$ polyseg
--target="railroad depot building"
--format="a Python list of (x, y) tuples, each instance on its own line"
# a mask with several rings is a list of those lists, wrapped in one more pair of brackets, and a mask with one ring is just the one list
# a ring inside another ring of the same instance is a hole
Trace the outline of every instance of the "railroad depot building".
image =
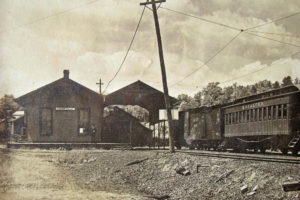
[(64, 76), (60, 79), (27, 94), (26, 94), (14, 100), (25, 108), (25, 121), (26, 133), (28, 142), (45, 143), (81, 143), (100, 142), (101, 139), (103, 104), (103, 99), (101, 95), (89, 89), (70, 79), (69, 78), (69, 70), (64, 70)]

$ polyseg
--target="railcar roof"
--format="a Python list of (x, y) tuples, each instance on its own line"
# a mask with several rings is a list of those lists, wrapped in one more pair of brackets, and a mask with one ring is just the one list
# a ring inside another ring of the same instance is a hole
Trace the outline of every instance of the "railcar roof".
[(274, 96), (284, 94), (290, 92), (295, 92), (300, 90), (300, 85), (298, 84), (296, 85), (291, 85), (284, 87), (267, 91), (262, 93), (251, 95), (244, 97), (236, 99), (233, 103), (237, 103), (241, 102), (250, 101), (258, 99), (261, 99), (270, 97), (271, 95)]
[(230, 103), (226, 104), (223, 105), (223, 108), (233, 107), (233, 106), (245, 104), (252, 102), (254, 102), (275, 98), (282, 96), (289, 95), (297, 93), (300, 93), (300, 85), (291, 85), (282, 88), (276, 89), (261, 93), (244, 97), (237, 99), (234, 101)]

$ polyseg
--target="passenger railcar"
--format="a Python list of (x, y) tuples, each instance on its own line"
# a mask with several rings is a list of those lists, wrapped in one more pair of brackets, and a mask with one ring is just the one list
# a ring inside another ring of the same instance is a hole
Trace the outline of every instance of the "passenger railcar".
[[(299, 124), (300, 120), (299, 115), (299, 89), (294, 86), (287, 87), (239, 99), (235, 103), (223, 107), (224, 119), (225, 124), (224, 141), (225, 146), (236, 149), (242, 150), (249, 149), (254, 149), (255, 151), (259, 148), (262, 153), (267, 149), (280, 149), (283, 153), (287, 153), (291, 140), (299, 135)], [(296, 154), (296, 149), (290, 148)]]
[(183, 128), (182, 128), (185, 141), (191, 149), (195, 147), (200, 148), (234, 149), (237, 151), (244, 151), (247, 149), (251, 149), (255, 151), (260, 150), (263, 154), (266, 149), (280, 149), (285, 155), (289, 150), (296, 154), (300, 149), (300, 94), (299, 87), (295, 86), (288, 86), (286, 87), (238, 99), (229, 104), (212, 107), (203, 107), (185, 111), (180, 114)]

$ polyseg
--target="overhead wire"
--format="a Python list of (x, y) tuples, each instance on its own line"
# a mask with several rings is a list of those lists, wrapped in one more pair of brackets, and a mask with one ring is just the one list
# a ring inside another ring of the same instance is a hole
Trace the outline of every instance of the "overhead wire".
[(194, 18), (210, 23), (221, 26), (227, 28), (238, 31), (242, 31), (240, 30), (242, 29), (238, 28), (224, 24), (210, 20), (196, 16), (189, 14), (179, 11), (178, 11), (168, 8), (161, 6), (160, 8), (179, 14), (190, 17)]
[(206, 61), (198, 68), (192, 72), (190, 73), (180, 80), (170, 85), (170, 87), (172, 87), (176, 85), (181, 82), (187, 78), (192, 75), (199, 70), (204, 66), (206, 65), (211, 61), (219, 54), (234, 41), (242, 32), (241, 31), (237, 34), (228, 42), (218, 51), (211, 57)]
[(20, 28), (30, 25), (35, 24), (42, 21), (46, 20), (53, 17), (59, 16), (72, 11), (76, 9), (81, 8), (83, 7), (97, 2), (101, 0), (93, 0), (75, 7), (59, 12), (52, 15), (49, 15), (42, 18), (40, 18), (36, 20), (23, 24), (17, 26), (8, 30), (6, 30), (0, 31), (0, 33), (10, 32), (10, 31)]
[(300, 14), (300, 12), (295, 12), (297, 13), (294, 13), (290, 15), (286, 16), (273, 20), (272, 21), (257, 25), (258, 26), (255, 26), (245, 29), (245, 31), (252, 29), (253, 29), (267, 25), (273, 23), (286, 19)]
[(125, 63), (127, 57), (134, 41), (135, 37), (137, 33), (143, 17), (145, 10), (146, 6), (144, 6), (143, 10), (140, 17), (134, 33), (128, 48), (126, 53), (117, 71), (113, 77), (108, 83), (105, 88), (103, 92), (104, 93), (107, 89), (111, 83), (116, 77), (122, 68), (124, 63)]
[(280, 40), (278, 40), (271, 38), (255, 34), (251, 32), (245, 31), (244, 30), (245, 33), (258, 37), (266, 39), (280, 43), (287, 45), (296, 47), (300, 48), (300, 45), (298, 45), (291, 43), (284, 42)]
[(300, 36), (293, 35), (280, 33), (266, 32), (260, 31), (259, 31), (250, 30), (246, 32), (250, 32), (264, 34), (275, 35), (289, 37), (296, 38), (300, 38)]
[(231, 26), (217, 22), (203, 18), (189, 14), (179, 11), (164, 7), (161, 6), (162, 9), (170, 11), (175, 13), (194, 18), (210, 23), (217, 25), (234, 30), (239, 31), (239, 33), (231, 40), (219, 51), (212, 57), (208, 60), (200, 67), (189, 74), (179, 81), (175, 83), (170, 86), (171, 87), (178, 84), (179, 83), (196, 72), (201, 68), (208, 63), (215, 57), (231, 43), (237, 37), (243, 32), (245, 32), (254, 36), (260, 37), (265, 39), (269, 40), (288, 45), (296, 47), (300, 47), (300, 46), (295, 44), (289, 43), (271, 38), (255, 34), (253, 30), (250, 29), (253, 29), (267, 25), (273, 23), (292, 17), (297, 15), (300, 14), (300, 12), (294, 13), (290, 15), (279, 18), (263, 24), (260, 24), (256, 26), (245, 29), (242, 29)]
[[(246, 77), (250, 75), (258, 72), (263, 70), (267, 68), (273, 67), (274, 65), (278, 64), (278, 63), (280, 60), (276, 62), (271, 64), (272, 65), (269, 65), (258, 70), (253, 71), (249, 73), (236, 77), (233, 78), (219, 83), (219, 84), (223, 84), (229, 82), (240, 79), (241, 78)], [(293, 56), (300, 53), (300, 51), (299, 51), (295, 53), (290, 56), (290, 57), (294, 57)]]

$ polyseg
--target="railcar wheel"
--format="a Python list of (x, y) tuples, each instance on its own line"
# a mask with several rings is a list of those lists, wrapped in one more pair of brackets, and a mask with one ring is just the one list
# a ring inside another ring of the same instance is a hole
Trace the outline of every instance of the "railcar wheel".
[(282, 154), (287, 155), (288, 151), (288, 149), (281, 149)]
[(260, 148), (260, 153), (265, 154), (266, 150), (265, 148)]
[(292, 155), (297, 156), (298, 154), (298, 150), (292, 150)]

